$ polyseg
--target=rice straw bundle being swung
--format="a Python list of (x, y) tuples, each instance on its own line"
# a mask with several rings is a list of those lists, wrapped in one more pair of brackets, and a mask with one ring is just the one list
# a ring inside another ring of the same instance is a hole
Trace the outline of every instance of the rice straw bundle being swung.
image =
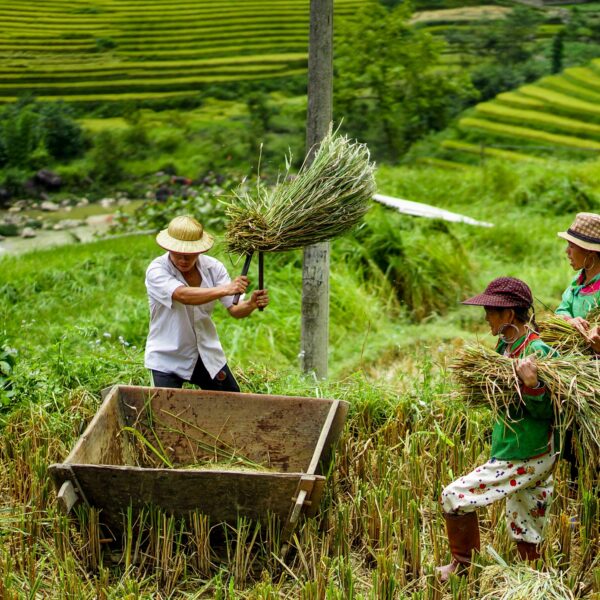
[[(561, 354), (574, 353), (589, 354), (594, 354), (587, 337), (584, 333), (560, 316), (556, 315), (552, 315), (539, 320), (539, 329), (540, 335), (545, 342), (558, 350)], [(600, 309), (596, 308), (588, 313), (586, 319), (589, 323), (591, 328), (600, 324)]]
[[(551, 395), (556, 423), (560, 431), (572, 427), (585, 457), (586, 463), (600, 467), (600, 362), (580, 355), (573, 355), (556, 358), (536, 358), (539, 377), (546, 385)], [(505, 415), (510, 407), (520, 402), (520, 382), (515, 371), (516, 361), (480, 345), (468, 345), (463, 348), (450, 367), (459, 386), (459, 393), (467, 403), (477, 406), (490, 406), (495, 416)]]
[(366, 145), (350, 141), (347, 137), (338, 135), (330, 129), (328, 135), (323, 139), (310, 166), (305, 162), (295, 178), (289, 178), (289, 164), (284, 178), (274, 189), (270, 190), (259, 184), (254, 195), (240, 191), (226, 206), (226, 212), (229, 218), (226, 235), (226, 242), (230, 251), (248, 255), (255, 251), (284, 251), (299, 248), (330, 239), (344, 233), (358, 223), (368, 209), (370, 200), (376, 191), (374, 173), (375, 165), (371, 161)]

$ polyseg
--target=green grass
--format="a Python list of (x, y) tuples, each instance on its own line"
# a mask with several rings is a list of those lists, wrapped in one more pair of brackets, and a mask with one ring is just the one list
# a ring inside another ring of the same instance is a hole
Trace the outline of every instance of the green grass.
[(497, 102), (520, 107), (532, 108), (543, 108), (544, 104), (542, 101), (520, 95), (518, 91), (513, 92), (506, 92), (498, 94), (495, 99)]
[(574, 83), (561, 76), (548, 76), (541, 79), (538, 83), (540, 86), (547, 87), (554, 90), (589, 102), (600, 103), (600, 93), (598, 93), (583, 84)]
[(596, 104), (579, 100), (568, 95), (548, 90), (536, 85), (527, 85), (519, 88), (518, 93), (540, 100), (545, 104), (549, 106), (558, 108), (574, 116), (578, 116), (582, 113), (591, 116), (596, 117), (600, 116), (600, 106)]
[(577, 84), (591, 88), (591, 91), (600, 92), (600, 73), (593, 69), (585, 67), (572, 67), (564, 71), (564, 75), (567, 80), (572, 80)]
[(522, 110), (504, 106), (493, 102), (487, 102), (476, 105), (475, 110), (476, 114), (502, 122), (515, 123), (530, 127), (538, 126), (542, 129), (550, 129), (551, 131), (566, 132), (595, 138), (600, 136), (600, 125), (579, 120), (558, 116), (548, 113), (538, 111)]
[(417, 164), (444, 169), (457, 170), (465, 170), (469, 168), (469, 165), (463, 164), (463, 163), (450, 160), (433, 157), (418, 157), (416, 160)]
[(441, 144), (442, 148), (450, 150), (455, 150), (473, 155), (477, 155), (481, 158), (503, 159), (513, 161), (538, 162), (544, 162), (544, 159), (534, 156), (516, 152), (494, 148), (486, 147), (484, 144), (478, 145), (466, 142), (454, 140), (444, 140)]
[(459, 121), (459, 126), (465, 130), (473, 129), (486, 131), (498, 136), (517, 139), (521, 138), (551, 145), (562, 146), (570, 148), (596, 151), (600, 149), (600, 142), (570, 136), (554, 134), (540, 130), (524, 127), (513, 126), (477, 118), (466, 117)]
[[(44, 98), (72, 98), (74, 102), (104, 102), (156, 98), (163, 91), (166, 99), (178, 97), (180, 92), (210, 84), (278, 78), (293, 78), (305, 71), (308, 36), (309, 4), (306, 0), (291, 2), (272, 0), (266, 3), (225, 0), (217, 6), (209, 2), (173, 2), (141, 4), (121, 1), (96, 0), (92, 5), (74, 6), (55, 0), (50, 0), (44, 4), (44, 11), (35, 13), (26, 3), (11, 4), (10, 10), (0, 8), (0, 73), (12, 73), (11, 77), (2, 77), (5, 87), (0, 90), (4, 102), (10, 102), (21, 93), (32, 92)], [(359, 4), (354, 0), (340, 0), (336, 5), (336, 14), (342, 16), (352, 14)], [(185, 58), (207, 60), (189, 64), (181, 64)], [(287, 68), (264, 67), (275, 63), (287, 63)], [(62, 69), (56, 67), (57, 60), (63, 60)]]
[[(457, 128), (449, 135), (440, 135), (439, 152), (425, 146), (418, 153), (436, 154), (436, 158), (462, 160), (469, 164), (473, 163), (473, 156), (481, 153), (483, 147), (488, 156), (511, 161), (529, 160), (529, 156), (552, 156), (572, 160), (593, 158), (593, 153), (600, 150), (600, 96), (595, 82), (600, 83), (600, 75), (596, 74), (593, 61), (590, 67), (570, 68), (560, 74), (543, 77), (533, 84), (524, 85), (512, 91), (500, 93), (493, 100), (479, 104), (465, 112), (457, 121)], [(457, 150), (458, 154), (452, 156), (452, 150)], [(510, 149), (501, 147), (508, 145)]]

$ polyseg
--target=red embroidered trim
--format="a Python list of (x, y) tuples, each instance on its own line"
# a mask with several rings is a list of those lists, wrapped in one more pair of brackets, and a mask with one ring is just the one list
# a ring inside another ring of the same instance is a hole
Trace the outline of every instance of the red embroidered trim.
[(507, 357), (512, 358), (519, 357), (521, 354), (532, 341), (540, 338), (538, 333), (531, 331), (526, 337), (520, 345), (514, 350), (509, 353)]
[(583, 287), (580, 291), (581, 294), (585, 295), (589, 295), (597, 293), (600, 289), (600, 280), (597, 281), (593, 283), (592, 283), (587, 286)]

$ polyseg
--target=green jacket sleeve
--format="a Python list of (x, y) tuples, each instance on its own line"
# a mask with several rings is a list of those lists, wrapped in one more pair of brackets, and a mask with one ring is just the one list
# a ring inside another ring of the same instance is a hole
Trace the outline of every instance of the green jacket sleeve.
[(522, 397), (525, 405), (524, 408), (528, 414), (537, 419), (551, 419), (553, 416), (553, 408), (549, 392), (542, 381), (542, 387), (534, 389), (523, 386), (522, 391)]
[(573, 300), (573, 293), (570, 285), (563, 293), (561, 302), (555, 311), (555, 314), (562, 315), (570, 317), (574, 317), (572, 304)]

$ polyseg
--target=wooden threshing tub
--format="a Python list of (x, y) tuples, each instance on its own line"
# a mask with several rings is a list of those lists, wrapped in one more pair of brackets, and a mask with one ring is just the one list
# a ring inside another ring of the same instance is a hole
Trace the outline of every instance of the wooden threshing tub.
[[(119, 385), (109, 389), (100, 408), (64, 463), (51, 465), (50, 472), (55, 483), (60, 504), (68, 512), (79, 500), (101, 510), (100, 518), (115, 533), (122, 529), (122, 514), (130, 504), (135, 510), (151, 504), (184, 518), (192, 511), (199, 511), (210, 516), (212, 522), (235, 522), (238, 516), (261, 519), (271, 512), (281, 520), (284, 535), (292, 530), (302, 510), (310, 517), (316, 513), (325, 482), (322, 470), (329, 462), (333, 445), (341, 433), (348, 408), (347, 402), (327, 399), (126, 386)], [(240, 456), (243, 464), (260, 463), (251, 470), (239, 466)], [(223, 465), (223, 456), (228, 457), (229, 464)]]

